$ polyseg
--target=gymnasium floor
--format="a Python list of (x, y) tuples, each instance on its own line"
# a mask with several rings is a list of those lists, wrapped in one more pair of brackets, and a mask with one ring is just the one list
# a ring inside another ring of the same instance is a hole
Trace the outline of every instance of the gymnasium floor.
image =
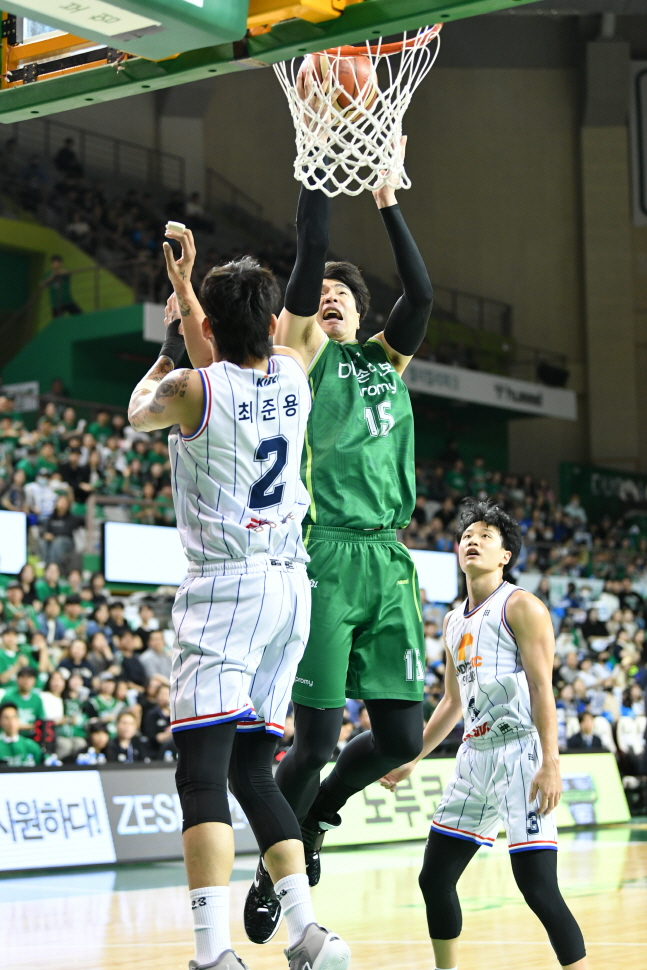
[[(156, 864), (0, 879), (0, 924), (2, 937), (0, 965), (17, 970), (176, 970), (185, 970), (192, 955), (192, 924), (181, 863)], [(434, 967), (417, 880), (423, 843), (404, 843), (369, 849), (325, 852), (322, 880), (314, 895), (319, 920), (344, 936), (351, 946), (355, 970)], [(584, 931), (592, 970), (645, 970), (647, 956), (647, 821), (639, 823), (560, 836), (560, 878), (563, 891)], [(500, 839), (491, 851), (481, 850), (459, 884), (464, 914), (461, 966), (490, 970), (542, 970), (558, 966), (539, 923), (525, 907), (513, 883), (505, 843)], [(236, 949), (252, 970), (279, 970), (286, 966), (282, 951), (286, 938), (283, 926), (271, 944), (261, 948), (246, 942), (240, 914), (256, 861), (250, 857), (238, 857), (232, 881), (233, 938)]]

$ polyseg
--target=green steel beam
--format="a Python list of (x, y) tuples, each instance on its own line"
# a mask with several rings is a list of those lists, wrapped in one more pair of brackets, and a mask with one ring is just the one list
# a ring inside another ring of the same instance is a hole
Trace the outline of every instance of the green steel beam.
[(0, 123), (12, 123), (154, 90), (158, 90), (231, 72), (263, 67), (310, 52), (337, 45), (357, 42), (371, 37), (386, 36), (432, 23), (461, 19), (508, 8), (535, 0), (398, 0), (365, 0), (347, 8), (339, 18), (316, 25), (296, 18), (277, 24), (270, 32), (235, 43), (199, 49), (159, 62), (136, 58), (125, 62), (118, 71), (113, 65), (80, 71), (66, 77), (36, 82), (0, 92)]

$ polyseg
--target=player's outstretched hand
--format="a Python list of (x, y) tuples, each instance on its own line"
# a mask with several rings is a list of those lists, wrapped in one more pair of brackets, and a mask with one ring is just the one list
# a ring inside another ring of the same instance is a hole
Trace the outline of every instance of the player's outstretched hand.
[(191, 230), (178, 231), (173, 229), (167, 229), (165, 235), (169, 238), (174, 239), (180, 243), (182, 248), (182, 256), (176, 261), (172, 248), (168, 242), (164, 242), (163, 247), (169, 279), (176, 292), (189, 285), (196, 256), (195, 244)]
[(561, 776), (558, 762), (545, 762), (534, 776), (529, 796), (529, 803), (533, 803), (539, 794), (540, 798), (539, 815), (547, 815), (554, 810), (559, 802), (562, 789)]
[(417, 762), (413, 761), (389, 772), (378, 780), (381, 786), (393, 792), (395, 791), (398, 784), (410, 776), (416, 766)]
[[(165, 309), (164, 322), (166, 329), (175, 320), (181, 320), (181, 314), (177, 296), (174, 291), (167, 301)], [(178, 331), (180, 335), (184, 336), (183, 324), (181, 322)]]

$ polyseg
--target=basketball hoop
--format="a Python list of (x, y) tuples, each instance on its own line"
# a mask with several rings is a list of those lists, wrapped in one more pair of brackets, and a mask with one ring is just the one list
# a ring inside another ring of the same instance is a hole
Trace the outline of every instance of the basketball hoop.
[[(333, 48), (305, 58), (275, 64), (274, 69), (285, 92), (295, 128), (297, 153), (294, 165), (295, 178), (312, 189), (319, 188), (330, 197), (340, 194), (355, 196), (366, 190), (376, 190), (387, 182), (395, 188), (405, 189), (411, 186), (401, 155), (402, 120), (415, 90), (433, 66), (439, 51), (441, 23), (430, 27), (425, 27), (395, 43), (379, 42)], [(377, 67), (383, 62), (388, 83), (378, 84)]]

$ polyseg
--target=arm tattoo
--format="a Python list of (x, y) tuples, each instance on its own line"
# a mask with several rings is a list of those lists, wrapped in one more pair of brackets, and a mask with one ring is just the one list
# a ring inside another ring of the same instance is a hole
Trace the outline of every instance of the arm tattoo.
[[(131, 424), (135, 427), (145, 422), (147, 418), (153, 415), (160, 415), (164, 413), (167, 405), (172, 399), (185, 397), (192, 370), (186, 369), (176, 370), (174, 377), (165, 382), (162, 382), (167, 373), (174, 369), (172, 361), (168, 358), (163, 357), (158, 360), (153, 372), (148, 375), (148, 379), (160, 381), (158, 388), (145, 404), (135, 407), (130, 415)], [(158, 368), (161, 362), (163, 368)]]
[(181, 296), (178, 296), (178, 303), (180, 311), (182, 317), (187, 317), (191, 312), (191, 307), (188, 301)]

